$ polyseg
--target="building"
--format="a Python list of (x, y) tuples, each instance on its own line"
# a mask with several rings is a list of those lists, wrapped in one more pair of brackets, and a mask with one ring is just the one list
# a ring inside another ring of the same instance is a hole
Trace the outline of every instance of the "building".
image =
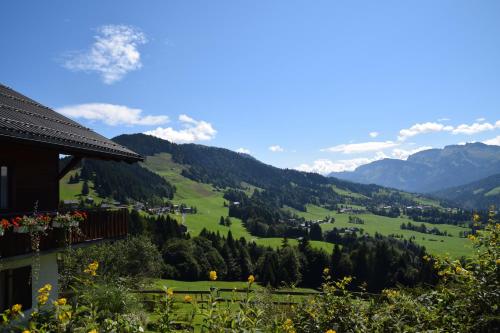
[[(59, 201), (59, 180), (83, 158), (94, 158), (106, 160), (125, 161), (131, 163), (142, 160), (141, 156), (130, 150), (117, 144), (23, 95), (5, 86), (0, 84), (0, 220), (10, 221), (17, 216), (31, 216), (37, 205), (37, 212), (52, 216), (57, 212)], [(49, 228), (44, 232), (39, 243), (40, 255), (35, 256), (31, 244), (31, 233), (17, 233), (10, 227), (0, 237), (0, 312), (13, 304), (20, 303), (26, 309), (35, 304), (36, 292), (42, 285), (49, 283), (53, 285), (53, 295), (57, 295), (58, 289), (57, 277), (58, 273), (57, 253), (61, 246), (61, 232), (64, 239), (71, 238), (76, 247), (98, 241), (123, 237), (127, 235), (127, 220), (128, 210), (124, 209), (89, 211), (87, 219), (80, 223), (81, 234), (72, 233), (64, 229)], [(60, 169), (60, 154), (72, 156), (67, 165)], [(33, 273), (36, 256), (36, 274)]]

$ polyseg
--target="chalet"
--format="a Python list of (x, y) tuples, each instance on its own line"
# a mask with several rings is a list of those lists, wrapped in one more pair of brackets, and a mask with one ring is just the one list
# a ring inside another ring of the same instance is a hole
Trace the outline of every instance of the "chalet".
[[(93, 242), (124, 237), (127, 233), (128, 209), (96, 210), (86, 212), (86, 217), (79, 222), (80, 233), (70, 228), (62, 228), (60, 223), (54, 223), (60, 201), (59, 194), (59, 180), (83, 158), (92, 158), (105, 160), (124, 161), (130, 163), (142, 160), (141, 156), (130, 150), (117, 144), (6, 86), (0, 84), (0, 248), (0, 312), (14, 304), (21, 303), (24, 309), (29, 309), (35, 303), (36, 291), (42, 286), (49, 283), (53, 286), (52, 293), (56, 298), (58, 291), (58, 251), (70, 241), (73, 246), (84, 246)], [(19, 226), (20, 222), (29, 221), (45, 221), (46, 225), (34, 225)], [(61, 154), (70, 156), (69, 161), (63, 168), (59, 167)], [(41, 237), (37, 247), (33, 248), (34, 231)]]

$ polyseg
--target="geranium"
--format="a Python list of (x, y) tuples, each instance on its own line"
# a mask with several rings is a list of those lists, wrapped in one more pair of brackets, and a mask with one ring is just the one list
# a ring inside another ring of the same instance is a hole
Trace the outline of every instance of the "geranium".
[(7, 230), (10, 226), (10, 224), (8, 220), (6, 219), (2, 219), (0, 222), (0, 226), (5, 230)]
[(79, 211), (75, 211), (71, 216), (73, 219), (79, 223), (84, 222), (87, 218), (87, 214), (84, 212)]

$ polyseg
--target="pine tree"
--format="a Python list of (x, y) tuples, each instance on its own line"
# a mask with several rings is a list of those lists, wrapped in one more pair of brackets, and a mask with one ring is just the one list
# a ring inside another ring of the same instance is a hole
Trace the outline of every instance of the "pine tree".
[(88, 196), (89, 194), (89, 188), (87, 180), (85, 180), (83, 184), (81, 194), (84, 196)]

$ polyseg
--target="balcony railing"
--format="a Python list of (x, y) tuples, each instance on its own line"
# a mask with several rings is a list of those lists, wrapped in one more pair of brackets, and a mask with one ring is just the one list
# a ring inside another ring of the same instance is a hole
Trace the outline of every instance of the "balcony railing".
[[(91, 210), (85, 211), (87, 214), (87, 219), (79, 224), (79, 230), (69, 232), (69, 229), (51, 228), (47, 229), (41, 236), (40, 245), (40, 250), (45, 251), (60, 248), (72, 243), (72, 245), (107, 239), (116, 239), (126, 237), (128, 233), (128, 210), (124, 208), (112, 210)], [(0, 259), (20, 255), (27, 254), (32, 252), (31, 239), (30, 234), (16, 233), (11, 229), (6, 231), (4, 235), (0, 237)], [(13, 217), (12, 216), (0, 215), (0, 219)], [(53, 212), (48, 214), (56, 214)]]

